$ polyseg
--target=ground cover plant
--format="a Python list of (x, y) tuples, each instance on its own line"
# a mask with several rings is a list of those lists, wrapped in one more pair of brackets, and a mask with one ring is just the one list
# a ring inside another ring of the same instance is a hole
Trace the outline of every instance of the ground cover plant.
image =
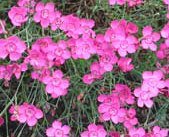
[(66, 0), (20, 0), (16, 1), (10, 0), (0, 0), (0, 103), (0, 137), (103, 137), (168, 137), (169, 121), (169, 34), (169, 0)]

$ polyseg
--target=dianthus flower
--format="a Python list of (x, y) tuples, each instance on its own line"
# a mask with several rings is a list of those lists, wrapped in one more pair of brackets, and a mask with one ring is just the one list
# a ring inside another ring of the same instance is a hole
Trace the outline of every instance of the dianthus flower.
[(120, 69), (124, 72), (126, 72), (131, 71), (134, 67), (134, 65), (132, 64), (130, 64), (132, 60), (131, 58), (120, 58), (118, 61), (118, 65)]
[(125, 103), (129, 104), (133, 104), (134, 102), (134, 97), (132, 96), (130, 88), (126, 85), (122, 84), (117, 84), (116, 83), (115, 88), (112, 92), (114, 94), (118, 95), (120, 102), (121, 100), (121, 105), (124, 105)]
[(71, 38), (77, 39), (82, 36), (82, 38), (89, 38), (90, 36), (94, 37), (95, 35), (94, 31), (92, 29), (94, 26), (94, 22), (93, 20), (81, 19), (71, 14), (72, 15), (62, 16), (62, 23), (60, 27), (60, 29), (64, 31), (64, 33), (65, 31), (68, 37), (73, 37)]
[(168, 135), (168, 129), (162, 129), (158, 126), (154, 126), (152, 130), (152, 132), (150, 132), (151, 137), (167, 137)]
[(149, 92), (154, 93), (154, 95), (158, 95), (159, 91), (159, 89), (161, 89), (165, 87), (165, 82), (162, 80), (164, 76), (162, 72), (163, 71), (158, 70), (156, 71), (151, 72), (153, 71), (147, 71), (143, 72), (142, 76), (143, 78), (143, 80), (141, 88), (143, 91), (151, 91)]
[(110, 137), (120, 137), (120, 133), (115, 131), (111, 131), (109, 134)]
[(66, 41), (60, 40), (62, 41), (58, 41), (58, 42), (53, 44), (53, 46), (51, 46), (51, 52), (50, 50), (47, 54), (48, 61), (49, 60), (53, 61), (56, 66), (61, 66), (59, 65), (64, 64), (65, 61), (71, 57), (71, 54), (69, 50), (68, 51), (68, 46), (66, 45), (68, 45)]
[(143, 2), (143, 0), (126, 0), (129, 6), (130, 7), (131, 7), (142, 4)]
[(118, 122), (122, 122), (124, 121), (125, 111), (123, 108), (120, 108), (120, 102), (118, 96), (114, 94), (110, 94), (112, 95), (101, 95), (98, 97), (98, 101), (101, 102), (101, 103), (98, 108), (98, 110), (100, 114), (100, 119), (104, 121), (112, 120), (115, 124), (120, 123)]
[(149, 108), (151, 108), (153, 104), (153, 102), (151, 98), (157, 96), (157, 93), (154, 93), (156, 94), (149, 92), (151, 91), (144, 91), (140, 88), (136, 88), (134, 91), (134, 95), (138, 98), (137, 103), (137, 104), (139, 107), (143, 107), (144, 105)]
[(143, 33), (143, 37), (141, 42), (141, 46), (145, 49), (149, 49), (153, 51), (156, 51), (157, 49), (157, 45), (154, 43), (157, 42), (160, 38), (160, 34), (156, 32), (153, 32), (153, 30), (151, 26), (146, 26), (145, 28), (144, 26), (142, 33)]
[(47, 137), (69, 137), (70, 127), (66, 125), (61, 125), (63, 124), (59, 121), (55, 120), (52, 124), (52, 127), (47, 128), (46, 133)]
[(19, 5), (17, 6), (29, 8), (34, 7), (36, 3), (35, 0), (18, 0), (17, 4)]
[(55, 11), (54, 15), (55, 14), (53, 21), (51, 23), (51, 30), (54, 31), (58, 29), (60, 29), (61, 24), (63, 23), (61, 18), (62, 16), (61, 12), (59, 11)]
[(94, 40), (90, 38), (86, 39), (80, 38), (78, 39), (71, 39), (68, 41), (68, 45), (71, 49), (71, 53), (73, 58), (76, 59), (86, 59), (86, 60), (90, 58), (91, 56), (92, 55), (96, 53), (96, 49), (94, 44)]
[(26, 49), (26, 45), (25, 44), (19, 37), (15, 36), (11, 36), (6, 39), (0, 39), (0, 48), (1, 46), (0, 54), (0, 58), (4, 59), (9, 55), (10, 60), (12, 61), (16, 61), (21, 58), (22, 54)]
[(156, 56), (160, 59), (168, 58), (169, 56), (169, 46), (168, 46), (164, 43), (163, 43), (160, 45), (160, 49), (156, 52)]
[(40, 23), (43, 28), (47, 28), (50, 24), (51, 23), (52, 23), (55, 17), (55, 11), (54, 13), (55, 8), (54, 3), (50, 2), (49, 2), (45, 4), (41, 2), (39, 2), (36, 6), (35, 10), (34, 21), (38, 23), (40, 22)]
[(129, 129), (129, 133), (130, 137), (144, 137), (146, 133), (144, 129), (142, 128), (137, 128), (139, 129), (133, 128), (131, 129)]
[(112, 5), (118, 4), (119, 5), (124, 5), (126, 2), (126, 0), (109, 0), (109, 4)]
[(105, 39), (106, 41), (111, 43), (111, 44), (117, 51), (121, 57), (125, 57), (127, 54), (128, 53), (132, 53), (136, 52), (136, 51), (138, 44), (138, 39), (133, 35), (128, 32), (127, 26), (127, 22), (126, 20), (122, 20), (118, 21), (119, 20), (115, 20), (111, 22), (111, 28), (106, 31), (105, 35)]
[(48, 76), (45, 78), (44, 76), (44, 84), (46, 84), (46, 92), (50, 94), (52, 94), (50, 95), (54, 98), (58, 98), (58, 97), (66, 95), (68, 91), (67, 90), (68, 86), (69, 88), (69, 82), (68, 80), (63, 78), (63, 73), (61, 72), (63, 71), (57, 70), (53, 72), (52, 76)]
[(30, 126), (32, 126), (36, 125), (38, 119), (41, 119), (43, 116), (43, 112), (39, 109), (33, 105), (31, 105), (27, 103), (23, 103), (22, 105), (18, 106), (11, 106), (11, 108), (9, 110), (10, 114), (12, 114), (11, 119), (11, 121), (16, 121), (16, 120), (20, 122), (21, 123), (26, 123)]
[(4, 120), (3, 117), (0, 116), (0, 127), (4, 124)]
[(132, 108), (128, 109), (130, 110), (126, 110), (126, 116), (125, 114), (124, 122), (123, 122), (125, 127), (128, 129), (130, 129), (134, 127), (134, 125), (138, 124), (138, 119), (136, 117), (136, 110)]
[(28, 20), (28, 15), (27, 17), (28, 12), (27, 14), (27, 9), (24, 7), (19, 7), (13, 6), (8, 13), (8, 15), (11, 21), (14, 26), (20, 26)]
[(19, 79), (21, 75), (21, 72), (25, 72), (27, 69), (27, 65), (23, 63), (22, 64), (18, 64), (14, 63), (15, 64), (11, 64), (4, 66), (0, 66), (0, 79), (4, 79), (8, 81), (11, 79), (12, 75), (15, 75), (16, 78)]
[(107, 133), (103, 126), (101, 125), (91, 124), (88, 126), (88, 130), (85, 131), (81, 133), (81, 137), (106, 137)]
[(5, 21), (0, 19), (0, 34), (2, 34), (7, 33), (5, 29), (6, 23)]

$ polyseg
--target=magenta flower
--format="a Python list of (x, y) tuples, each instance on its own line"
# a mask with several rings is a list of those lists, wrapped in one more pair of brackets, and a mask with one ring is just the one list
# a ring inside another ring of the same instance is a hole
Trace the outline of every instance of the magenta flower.
[(159, 91), (159, 89), (161, 89), (165, 87), (165, 82), (162, 80), (164, 76), (162, 72), (163, 71), (158, 70), (156, 71), (152, 71), (154, 72), (148, 71), (143, 72), (142, 76), (143, 78), (143, 82), (141, 88), (143, 91), (151, 91), (149, 92), (156, 94), (154, 95), (158, 95)]
[(27, 10), (25, 7), (19, 7), (13, 6), (9, 12), (8, 11), (8, 15), (11, 21), (14, 26), (20, 26), (28, 20), (28, 18), (27, 13), (28, 15)]
[(38, 23), (40, 22), (40, 23), (43, 28), (47, 28), (50, 24), (51, 23), (52, 23), (55, 18), (55, 11), (54, 13), (55, 8), (54, 3), (50, 2), (49, 2), (45, 4), (41, 2), (39, 2), (36, 6), (35, 12), (36, 10), (34, 17), (34, 21)]
[(9, 111), (11, 115), (12, 113), (11, 120), (12, 121), (16, 121), (16, 120), (20, 122), (21, 123), (26, 123), (30, 126), (32, 126), (36, 125), (38, 119), (41, 119), (43, 116), (43, 112), (39, 109), (33, 105), (29, 105), (28, 103), (23, 103), (22, 105), (18, 106), (11, 106), (10, 110)]
[(0, 127), (4, 124), (4, 120), (3, 117), (0, 116)]
[(151, 108), (153, 104), (153, 100), (152, 102), (151, 98), (157, 96), (157, 93), (155, 93), (155, 95), (152, 93), (148, 91), (144, 91), (140, 88), (136, 88), (134, 91), (134, 95), (138, 98), (137, 103), (137, 104), (139, 107), (143, 107), (145, 104), (146, 107)]
[(111, 131), (109, 134), (110, 137), (120, 137), (120, 133), (115, 131)]
[(88, 130), (85, 131), (81, 133), (81, 137), (106, 137), (107, 133), (103, 126), (101, 125), (90, 124), (88, 127)]
[(152, 132), (151, 133), (151, 137), (167, 137), (168, 135), (168, 129), (162, 129), (158, 126), (154, 126)]
[(132, 7), (137, 5), (141, 5), (139, 4), (143, 3), (143, 0), (127, 0), (129, 6)]
[(146, 133), (144, 129), (142, 128), (137, 128), (139, 129), (133, 128), (131, 129), (129, 129), (129, 133), (130, 137), (145, 137), (145, 133)]
[(63, 23), (61, 17), (62, 16), (60, 11), (55, 11), (55, 14), (54, 19), (51, 23), (51, 30), (55, 31), (56, 30), (59, 28), (60, 28), (61, 24)]
[(0, 39), (0, 44), (2, 49), (0, 51), (0, 58), (4, 59), (9, 55), (10, 60), (12, 61), (16, 61), (21, 58), (22, 54), (26, 49), (26, 45), (25, 44), (19, 37), (15, 36), (11, 36), (11, 37), (6, 38), (8, 39)]
[(18, 6), (27, 8), (31, 8), (35, 6), (36, 3), (35, 0), (18, 0), (17, 5), (18, 3)]
[(5, 30), (6, 22), (5, 21), (0, 19), (0, 34), (4, 34), (8, 32)]
[(120, 58), (118, 61), (118, 65), (120, 69), (124, 72), (127, 72), (133, 70), (134, 66), (133, 64), (130, 64), (132, 60), (131, 58)]
[(70, 127), (66, 125), (63, 125), (62, 127), (62, 123), (59, 121), (55, 120), (52, 124), (52, 127), (47, 128), (46, 133), (47, 137), (69, 137)]
[(115, 90), (112, 91), (112, 94), (117, 94), (119, 98), (120, 102), (121, 100), (121, 105), (125, 105), (126, 103), (129, 104), (133, 104), (134, 102), (134, 97), (133, 97), (130, 89), (127, 85), (121, 84), (116, 84), (115, 86)]
[(161, 31), (161, 35), (162, 37), (167, 39), (168, 37), (169, 39), (169, 22), (166, 24), (165, 25)]
[(168, 46), (164, 43), (163, 42), (160, 46), (160, 49), (156, 52), (156, 56), (160, 59), (163, 59), (168, 57), (169, 55), (169, 46)]
[(144, 26), (142, 33), (143, 33), (143, 37), (141, 42), (141, 46), (145, 49), (149, 49), (153, 51), (156, 51), (157, 49), (157, 45), (154, 43), (157, 42), (160, 38), (160, 34), (156, 32), (153, 32), (153, 30), (151, 26), (146, 26), (145, 28)]
[(136, 110), (132, 108), (128, 109), (130, 110), (126, 110), (126, 115), (124, 119), (124, 125), (127, 129), (131, 129), (132, 128), (137, 124), (138, 124), (138, 119), (136, 117)]
[(124, 5), (126, 2), (126, 0), (109, 0), (109, 4), (112, 5), (118, 4), (119, 5)]
[(68, 91), (67, 90), (68, 86), (69, 88), (69, 82), (68, 80), (63, 78), (63, 73), (59, 70), (55, 70), (57, 71), (54, 71), (52, 76), (48, 76), (46, 77), (44, 82), (46, 85), (46, 92), (50, 94), (52, 94), (50, 95), (54, 98), (58, 98), (58, 97), (66, 95)]
[(93, 83), (95, 79), (92, 74), (85, 74), (83, 77), (83, 81), (85, 84), (89, 84), (89, 85)]

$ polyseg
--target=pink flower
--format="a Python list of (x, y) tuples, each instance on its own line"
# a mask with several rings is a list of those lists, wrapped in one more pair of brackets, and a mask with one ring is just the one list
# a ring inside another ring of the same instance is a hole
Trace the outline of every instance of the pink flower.
[(162, 129), (158, 126), (154, 126), (152, 132), (151, 133), (151, 137), (167, 137), (168, 135), (168, 129)]
[(61, 19), (61, 15), (62, 16), (60, 11), (55, 11), (55, 14), (54, 19), (51, 23), (51, 30), (55, 31), (56, 30), (59, 28), (60, 28), (61, 24), (63, 23)]
[(156, 55), (159, 59), (163, 59), (169, 57), (169, 46), (168, 46), (164, 43), (163, 42), (160, 46), (160, 48), (156, 53)]
[(143, 0), (127, 0), (129, 6), (132, 7), (140, 4), (143, 3)]
[(0, 51), (0, 58), (4, 59), (9, 55), (10, 60), (12, 61), (16, 61), (21, 58), (22, 54), (26, 49), (26, 45), (25, 44), (19, 37), (15, 36), (10, 36), (12, 37), (8, 37), (7, 39), (0, 39), (1, 50)]
[(33, 105), (29, 105), (28, 103), (23, 103), (22, 105), (18, 106), (11, 106), (11, 107), (9, 111), (11, 115), (12, 113), (11, 119), (12, 121), (16, 121), (16, 120), (20, 122), (21, 123), (26, 123), (30, 126), (34, 126), (37, 122), (37, 120), (42, 118), (43, 116), (43, 114), (41, 110), (37, 108)]
[(165, 87), (165, 82), (162, 80), (164, 76), (162, 72), (163, 71), (158, 70), (156, 71), (152, 71), (154, 72), (148, 71), (143, 72), (142, 76), (143, 78), (143, 82), (141, 88), (143, 91), (149, 91), (155, 94), (156, 95), (158, 95), (159, 91), (159, 89), (161, 89)]
[(62, 127), (62, 123), (59, 121), (55, 120), (52, 124), (52, 127), (47, 128), (46, 133), (47, 137), (69, 137), (70, 127), (66, 125), (63, 125)]
[(68, 80), (63, 78), (63, 73), (59, 70), (57, 70), (53, 72), (52, 76), (47, 76), (45, 79), (44, 77), (45, 81), (43, 81), (46, 85), (46, 92), (50, 94), (52, 94), (50, 95), (54, 98), (58, 98), (58, 97), (66, 95), (68, 91), (67, 90), (68, 86), (69, 88), (69, 82)]
[(18, 0), (17, 4), (19, 5), (17, 6), (29, 8), (34, 7), (36, 3), (35, 0)]
[(109, 136), (112, 137), (120, 137), (120, 133), (115, 131), (113, 131), (109, 133)]
[(107, 133), (102, 125), (99, 125), (91, 124), (88, 126), (88, 130), (85, 131), (81, 133), (81, 137), (106, 137)]
[(142, 33), (143, 33), (143, 37), (141, 42), (141, 46), (145, 49), (149, 49), (148, 48), (153, 51), (156, 51), (157, 49), (157, 45), (154, 43), (157, 42), (160, 38), (160, 34), (156, 32), (153, 32), (153, 30), (151, 26), (146, 26), (145, 28), (144, 26)]
[(86, 39), (81, 38), (77, 39), (71, 39), (68, 43), (69, 47), (71, 48), (71, 52), (72, 56), (74, 59), (80, 59), (78, 58), (83, 59), (85, 59), (86, 60), (90, 58), (91, 56), (92, 55), (96, 53), (96, 49), (94, 45), (94, 40), (90, 38)]
[(145, 135), (145, 130), (142, 128), (137, 128), (139, 129), (133, 128), (131, 129), (129, 129), (129, 133), (130, 137), (144, 137)]
[(83, 81), (85, 84), (89, 84), (89, 85), (93, 83), (94, 82), (94, 78), (92, 74), (85, 74), (83, 77)]
[(115, 124), (120, 123), (118, 122), (122, 122), (124, 121), (125, 111), (123, 108), (120, 108), (120, 102), (118, 96), (116, 94), (112, 94), (110, 95), (101, 95), (98, 97), (98, 101), (101, 102), (101, 103), (98, 108), (98, 110), (100, 114), (100, 118), (104, 121), (112, 120)]
[(161, 36), (164, 38), (169, 38), (169, 22), (166, 24), (165, 25), (161, 31)]
[(133, 104), (134, 102), (134, 97), (132, 96), (130, 88), (126, 85), (122, 84), (116, 84), (115, 86), (115, 90), (112, 91), (112, 94), (117, 94), (119, 98), (119, 100), (120, 100), (122, 105), (126, 104), (125, 103), (129, 104)]
[(169, 0), (163, 0), (163, 2), (167, 5), (169, 5)]
[(4, 124), (4, 120), (3, 117), (0, 116), (0, 127)]
[(126, 72), (130, 71), (134, 68), (133, 64), (130, 64), (132, 60), (131, 58), (120, 58), (118, 61), (118, 65), (120, 69), (124, 72)]
[(138, 39), (133, 35), (128, 32), (130, 32), (130, 28), (129, 30), (127, 26), (127, 22), (126, 20), (122, 20), (118, 21), (119, 20), (115, 20), (111, 22), (111, 29), (108, 29), (105, 34), (105, 39), (106, 41), (111, 43), (112, 47), (115, 48), (121, 57), (125, 57), (127, 54), (128, 53), (132, 53), (136, 52), (137, 47), (138, 43)]
[(36, 12), (34, 16), (34, 21), (38, 23), (39, 21), (40, 23), (43, 28), (47, 28), (50, 24), (51, 23), (52, 23), (55, 17), (55, 14), (54, 9), (55, 11), (54, 3), (50, 2), (49, 2), (45, 4), (41, 2), (39, 2), (36, 6), (35, 12), (36, 10)]
[(4, 34), (8, 32), (5, 30), (6, 22), (5, 21), (0, 19), (0, 34), (1, 34), (5, 33)]
[(120, 5), (124, 5), (126, 2), (126, 0), (109, 0), (109, 4), (111, 5), (115, 5), (116, 3)]
[(136, 88), (134, 91), (134, 95), (137, 97), (138, 97), (137, 105), (140, 107), (143, 107), (144, 105), (149, 108), (151, 108), (153, 104), (153, 101), (151, 99), (152, 97), (157, 96), (155, 92), (155, 94), (148, 91), (144, 91), (140, 88)]
[(128, 109), (130, 110), (126, 110), (126, 114), (124, 122), (124, 126), (128, 129), (130, 129), (134, 127), (134, 125), (138, 124), (138, 119), (134, 116), (136, 116), (136, 110), (132, 108)]
[(21, 26), (22, 24), (28, 20), (28, 18), (27, 13), (28, 15), (27, 10), (25, 7), (19, 7), (13, 6), (8, 13), (8, 15), (13, 25), (17, 26)]

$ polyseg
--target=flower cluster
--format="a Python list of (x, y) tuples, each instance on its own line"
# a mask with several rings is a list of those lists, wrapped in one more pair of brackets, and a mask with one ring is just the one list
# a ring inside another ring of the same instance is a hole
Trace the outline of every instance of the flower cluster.
[(40, 120), (43, 116), (43, 112), (39, 109), (33, 105), (31, 105), (27, 103), (23, 103), (23, 104), (19, 106), (17, 105), (11, 106), (10, 110), (9, 111), (11, 115), (12, 113), (11, 119), (12, 121), (16, 121), (16, 120), (20, 122), (21, 123), (26, 123), (30, 126), (34, 126), (37, 122), (39, 118)]
[(141, 87), (139, 87), (134, 90), (134, 95), (139, 98), (138, 99), (137, 103), (139, 107), (143, 107), (144, 105), (148, 107), (148, 108), (152, 107), (153, 103), (152, 98), (158, 96), (159, 92), (160, 94), (160, 89), (163, 89), (166, 85), (164, 80), (164, 76), (162, 72), (159, 70), (155, 71), (152, 71), (154, 72), (148, 71), (143, 72), (142, 77), (143, 77), (143, 81)]

